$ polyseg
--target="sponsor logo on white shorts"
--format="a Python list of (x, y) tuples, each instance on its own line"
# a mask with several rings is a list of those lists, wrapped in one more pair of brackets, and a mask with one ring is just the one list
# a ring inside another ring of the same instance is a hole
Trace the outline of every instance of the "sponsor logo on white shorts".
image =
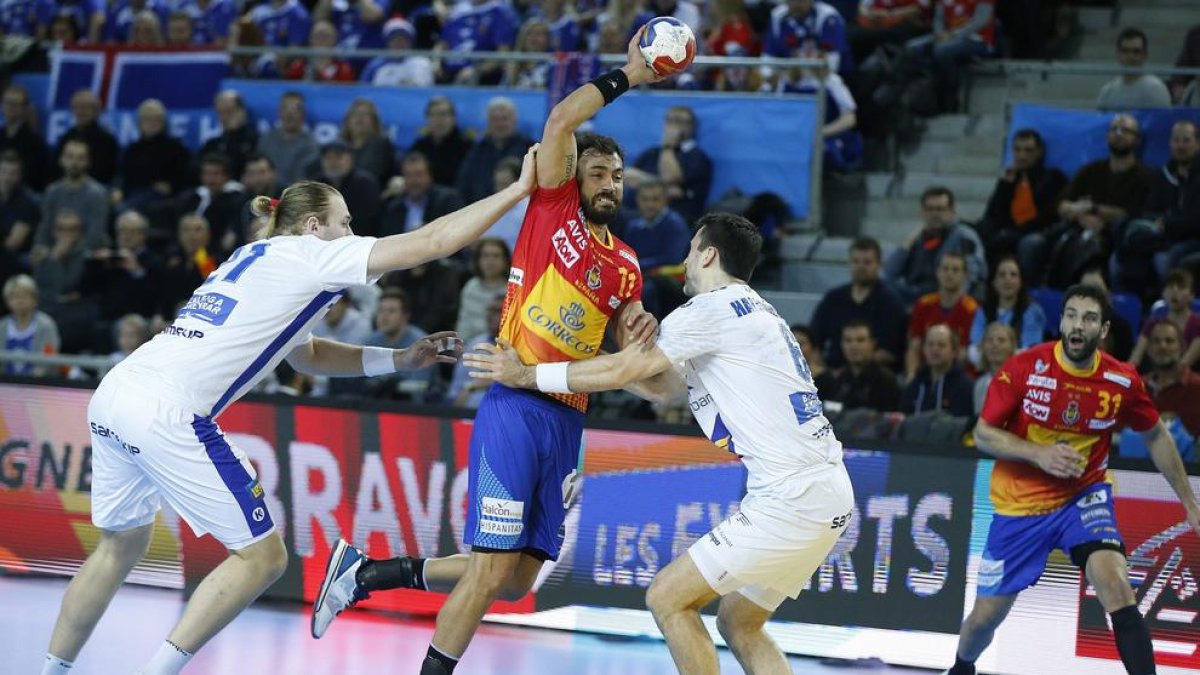
[(252, 517), (255, 522), (262, 522), (266, 516), (265, 508), (261, 507), (256, 507), (252, 513)]
[(1023, 411), (1034, 419), (1045, 422), (1048, 418), (1050, 413), (1050, 407), (1034, 403), (1027, 399), (1023, 399)]
[(1077, 501), (1076, 505), (1080, 508), (1087, 508), (1091, 506), (1107, 502), (1107, 492), (1103, 490), (1097, 490), (1086, 495)]
[(560, 228), (554, 232), (551, 238), (553, 248), (568, 270), (578, 263), (581, 257), (580, 253), (572, 243), (565, 229)]

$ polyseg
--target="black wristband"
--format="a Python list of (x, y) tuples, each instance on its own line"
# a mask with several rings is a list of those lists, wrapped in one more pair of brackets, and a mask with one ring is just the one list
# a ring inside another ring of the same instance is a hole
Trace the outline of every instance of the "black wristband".
[(605, 106), (609, 104), (629, 89), (629, 81), (627, 75), (620, 69), (616, 69), (603, 74), (591, 81), (591, 84), (595, 86), (599, 91), (604, 99)]

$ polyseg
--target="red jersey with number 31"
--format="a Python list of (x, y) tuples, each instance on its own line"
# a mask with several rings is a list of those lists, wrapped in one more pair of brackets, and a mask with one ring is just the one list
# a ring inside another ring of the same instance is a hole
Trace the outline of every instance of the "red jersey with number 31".
[(1028, 349), (1010, 358), (997, 372), (988, 389), (981, 417), (987, 423), (1033, 442), (1048, 446), (1060, 442), (1068, 444), (1079, 453), (1085, 471), (1076, 479), (1057, 479), (1030, 463), (997, 459), (991, 477), (991, 496), (997, 515), (1033, 515), (1054, 511), (1088, 486), (1105, 481), (1113, 432), (1124, 426), (1140, 431), (1148, 430), (1159, 421), (1159, 414), (1135, 368), (1097, 350), (1091, 368), (1084, 370), (1073, 368), (1065, 358), (1061, 342), (1048, 342)]
[[(570, 361), (594, 357), (598, 354), (608, 321), (621, 305), (641, 300), (642, 280), (639, 262), (633, 249), (607, 231), (605, 241), (592, 234), (580, 205), (580, 193), (575, 178), (556, 188), (537, 188), (532, 195), (515, 247), (507, 292), (502, 313), (499, 337), (511, 342), (524, 364)], [(581, 411), (587, 411), (587, 394), (552, 395), (557, 399)]]

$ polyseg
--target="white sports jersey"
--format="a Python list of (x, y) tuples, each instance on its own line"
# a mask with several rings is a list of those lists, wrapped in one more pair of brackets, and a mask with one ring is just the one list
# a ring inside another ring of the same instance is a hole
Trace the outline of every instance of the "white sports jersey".
[(116, 366), (115, 371), (127, 372), (155, 382), (155, 393), (205, 417), (214, 417), (247, 392), (297, 346), (311, 340), (311, 331), (347, 286), (368, 283), (368, 259), (376, 238), (349, 236), (326, 242), (312, 235), (280, 236), (242, 246), (196, 290), (171, 325)]
[(795, 498), (796, 474), (841, 460), (841, 450), (825, 417), (809, 368), (788, 325), (769, 304), (748, 286), (736, 283), (694, 297), (663, 319), (657, 345), (687, 380), (690, 408), (705, 433), (715, 444), (740, 456), (748, 471), (747, 494)]

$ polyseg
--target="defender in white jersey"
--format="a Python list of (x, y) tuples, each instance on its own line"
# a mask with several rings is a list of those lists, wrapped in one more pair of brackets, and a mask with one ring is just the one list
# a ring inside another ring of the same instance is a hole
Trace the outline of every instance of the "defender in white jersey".
[(647, 603), (663, 633), (679, 671), (691, 675), (718, 674), (718, 663), (714, 647), (700, 619), (699, 610), (721, 595), (717, 626), (747, 673), (790, 673), (783, 654), (762, 628), (785, 597), (795, 598), (845, 530), (853, 509), (853, 491), (842, 461), (842, 449), (824, 415), (810, 371), (786, 322), (747, 283), (759, 256), (762, 241), (754, 224), (732, 214), (709, 214), (700, 219), (685, 264), (687, 279), (684, 290), (692, 298), (664, 319), (656, 345), (632, 345), (617, 353), (574, 363), (523, 365), (509, 345), (484, 346), (485, 353), (464, 355), (473, 376), (546, 392), (585, 392), (624, 388), (654, 400), (670, 400), (686, 391), (696, 419), (714, 444), (740, 456), (748, 472), (747, 493), (738, 512), (716, 527), (658, 574), (647, 592)]
[(164, 500), (200, 535), (210, 533), (232, 553), (198, 586), (178, 624), (142, 673), (148, 675), (178, 674), (189, 658), (284, 572), (288, 557), (246, 453), (230, 444), (215, 419), (286, 358), (298, 371), (329, 376), (369, 376), (457, 361), (462, 343), (453, 332), (434, 333), (405, 350), (350, 345), (311, 336), (312, 329), (348, 286), (371, 283), (385, 272), (413, 267), (458, 251), (477, 238), (533, 188), (535, 172), (531, 148), (517, 184), (410, 233), (379, 239), (352, 235), (346, 203), (336, 189), (322, 183), (304, 182), (291, 185), (277, 201), (260, 198), (255, 210), (270, 215), (269, 238), (240, 248), (194, 292), (170, 326), (110, 371), (98, 387), (87, 409), (92, 440), (92, 519), (102, 531), (101, 541), (67, 589), (42, 673), (66, 673), (121, 583), (147, 549), (156, 513)]

